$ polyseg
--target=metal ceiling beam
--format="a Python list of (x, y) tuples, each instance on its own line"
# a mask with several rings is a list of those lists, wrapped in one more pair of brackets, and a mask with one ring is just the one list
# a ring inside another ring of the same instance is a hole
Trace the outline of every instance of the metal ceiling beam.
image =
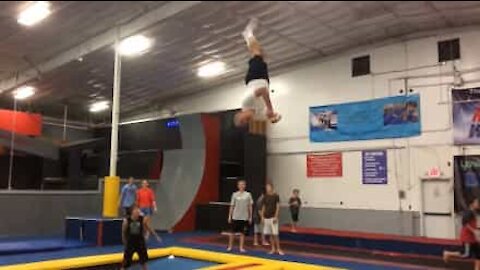
[[(0, 81), (0, 93), (13, 89), (18, 86), (38, 77), (39, 72), (45, 73), (86, 55), (94, 51), (113, 44), (115, 39), (116, 28), (112, 28), (70, 49), (59, 54), (55, 57), (43, 63), (36, 65), (35, 68), (31, 68), (19, 73), (17, 78), (13, 77)], [(181, 12), (189, 9), (201, 3), (203, 1), (170, 1), (156, 9), (150, 11), (145, 14), (138, 17), (125, 24), (119, 26), (122, 38), (130, 36), (160, 22)]]

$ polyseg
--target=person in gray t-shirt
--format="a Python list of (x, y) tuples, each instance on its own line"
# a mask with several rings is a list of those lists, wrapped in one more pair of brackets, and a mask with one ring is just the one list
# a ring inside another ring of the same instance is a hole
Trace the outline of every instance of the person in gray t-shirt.
[(240, 252), (245, 252), (244, 245), (245, 236), (248, 231), (249, 226), (252, 222), (252, 213), (253, 201), (252, 197), (250, 193), (246, 191), (246, 184), (245, 180), (240, 180), (237, 185), (238, 187), (238, 191), (232, 194), (229, 214), (228, 221), (232, 226), (233, 231), (229, 236), (229, 242), (227, 250), (231, 251), (233, 246), (234, 238), (236, 234), (240, 234), (240, 239), (239, 248)]

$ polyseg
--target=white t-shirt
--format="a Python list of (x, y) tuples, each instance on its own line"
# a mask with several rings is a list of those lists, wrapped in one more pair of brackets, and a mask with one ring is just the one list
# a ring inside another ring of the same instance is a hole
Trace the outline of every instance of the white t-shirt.
[(233, 207), (232, 219), (235, 220), (249, 221), (249, 209), (252, 204), (253, 206), (253, 201), (252, 197), (250, 193), (245, 191), (243, 192), (238, 191), (234, 193), (233, 192), (231, 200), (231, 204)]

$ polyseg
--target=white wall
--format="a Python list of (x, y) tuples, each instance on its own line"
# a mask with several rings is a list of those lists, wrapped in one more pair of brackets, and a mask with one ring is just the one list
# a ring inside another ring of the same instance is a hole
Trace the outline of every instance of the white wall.
[[(454, 153), (460, 153), (460, 149), (453, 146), (450, 94), (452, 75), (440, 75), (452, 71), (454, 63), (460, 71), (480, 67), (480, 31), (467, 29), (457, 32), (377, 47), (353, 51), (325, 60), (319, 60), (300, 65), (271, 79), (271, 88), (276, 91), (271, 95), (275, 105), (283, 115), (283, 120), (278, 124), (270, 128), (268, 135), (268, 174), (273, 180), (284, 201), (294, 187), (301, 189), (303, 197), (310, 207), (417, 211), (421, 210), (420, 189), (420, 179), (430, 167), (439, 166), (447, 177), (453, 177), (453, 169), (447, 162), (452, 162)], [(385, 97), (398, 94), (398, 89), (404, 89), (405, 80), (397, 78), (416, 75), (422, 78), (407, 79), (408, 87), (421, 95), (422, 135), (414, 138), (332, 143), (310, 143), (308, 135), (308, 107)], [(228, 85), (174, 102), (166, 106), (180, 112), (204, 112), (238, 108), (244, 89), (240, 79), (238, 84)], [(344, 173), (343, 178), (327, 179), (306, 179), (305, 153), (313, 151), (323, 152), (334, 151), (343, 151)], [(370, 186), (361, 184), (361, 149), (376, 149), (381, 148), (388, 149), (388, 171), (389, 183), (385, 186)], [(438, 66), (437, 49), (437, 41), (457, 37), (461, 40), (461, 60)], [(352, 57), (370, 54), (373, 75), (352, 78), (350, 66)], [(468, 82), (464, 87), (479, 86), (480, 72), (463, 73), (463, 78)], [(466, 151), (470, 154), (478, 153), (480, 149), (476, 147), (469, 147)], [(404, 190), (407, 196), (404, 200), (398, 199), (398, 190)], [(454, 232), (453, 228), (447, 236), (444, 231), (435, 236), (452, 237)]]

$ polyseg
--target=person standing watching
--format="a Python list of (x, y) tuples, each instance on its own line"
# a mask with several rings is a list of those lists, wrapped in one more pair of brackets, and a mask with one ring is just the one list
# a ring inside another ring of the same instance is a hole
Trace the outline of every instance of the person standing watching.
[(252, 197), (250, 193), (246, 191), (246, 180), (240, 180), (237, 184), (238, 191), (232, 194), (232, 195), (229, 213), (228, 222), (232, 227), (232, 233), (229, 234), (229, 241), (227, 250), (231, 251), (233, 247), (234, 238), (235, 234), (240, 236), (239, 249), (241, 253), (246, 252), (244, 248), (245, 235), (248, 233), (249, 226), (252, 222), (253, 201)]
[[(150, 225), (151, 216), (155, 213), (157, 212), (157, 207), (153, 190), (149, 188), (149, 184), (147, 180), (143, 180), (142, 183), (142, 188), (140, 188), (137, 192), (137, 204), (141, 211), (148, 225)], [(148, 231), (145, 236), (147, 240), (149, 237)]]
[(262, 215), (262, 219), (264, 227), (264, 234), (270, 236), (270, 240), (271, 248), (270, 254), (278, 253), (280, 255), (284, 255), (283, 251), (281, 250), (279, 236), (279, 220), (278, 220), (280, 208), (280, 202), (279, 195), (275, 193), (273, 186), (270, 182), (266, 186), (266, 193), (263, 199)]
[(133, 177), (129, 177), (128, 180), (127, 184), (124, 185), (121, 190), (121, 193), (119, 201), (119, 207), (121, 208), (123, 216), (129, 216), (130, 214), (131, 208), (135, 205), (136, 201), (136, 197), (137, 187), (134, 183), (134, 181)]

